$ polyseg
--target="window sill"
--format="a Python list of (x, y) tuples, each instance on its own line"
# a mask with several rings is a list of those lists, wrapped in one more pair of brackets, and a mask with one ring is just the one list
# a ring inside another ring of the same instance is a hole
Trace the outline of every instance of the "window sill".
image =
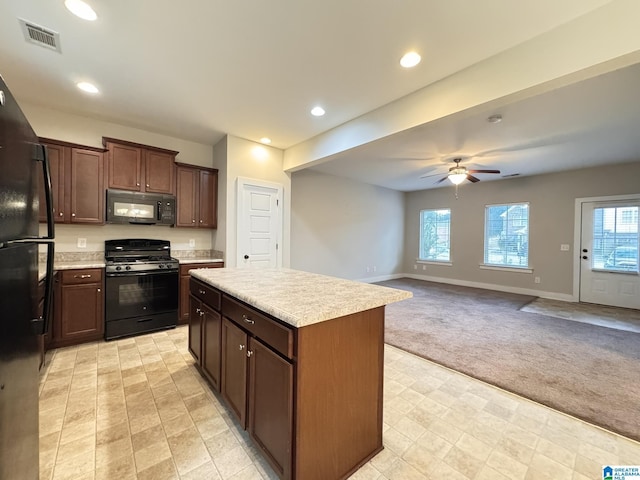
[(505, 266), (498, 266), (494, 265), (480, 264), (478, 268), (482, 269), (500, 271), (511, 272), (522, 273), (533, 274), (533, 269), (527, 267)]
[(449, 266), (453, 266), (452, 262), (448, 261), (444, 261), (426, 260), (417, 259), (416, 262), (417, 264), (432, 265)]

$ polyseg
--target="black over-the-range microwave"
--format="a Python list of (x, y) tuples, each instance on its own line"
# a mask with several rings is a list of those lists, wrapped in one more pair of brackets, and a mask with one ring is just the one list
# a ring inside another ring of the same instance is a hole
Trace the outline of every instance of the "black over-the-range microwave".
[(127, 191), (108, 189), (106, 195), (106, 223), (125, 224), (168, 225), (175, 225), (176, 200), (175, 196), (166, 194), (143, 193)]

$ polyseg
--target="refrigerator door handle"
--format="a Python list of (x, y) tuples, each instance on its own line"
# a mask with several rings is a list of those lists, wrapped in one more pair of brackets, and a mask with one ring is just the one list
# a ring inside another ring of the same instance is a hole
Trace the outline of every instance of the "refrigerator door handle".
[(54, 253), (54, 242), (32, 242), (35, 243), (47, 245), (47, 259), (45, 283), (45, 294), (42, 315), (32, 320), (32, 328), (35, 335), (42, 335), (48, 332), (51, 316), (51, 309), (53, 293)]
[(34, 144), (35, 150), (34, 160), (42, 162), (42, 171), (44, 182), (46, 204), (47, 220), (47, 236), (38, 238), (45, 240), (53, 240), (55, 237), (53, 211), (53, 198), (50, 167), (46, 147), (47, 146), (39, 144), (35, 145)]

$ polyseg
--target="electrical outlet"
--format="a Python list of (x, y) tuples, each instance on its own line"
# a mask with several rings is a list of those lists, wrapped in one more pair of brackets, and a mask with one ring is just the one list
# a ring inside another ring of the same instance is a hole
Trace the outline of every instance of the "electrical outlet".
[(560, 249), (562, 251), (569, 251), (570, 249), (570, 245), (568, 244), (561, 244)]
[(87, 245), (86, 242), (87, 241), (86, 238), (78, 238), (77, 241), (77, 247), (80, 248), (86, 248)]
[(541, 282), (541, 278), (537, 276), (534, 279), (534, 283), (536, 284), (540, 284)]
[(418, 267), (415, 263), (413, 267), (415, 271), (416, 270), (417, 270)]
[(195, 248), (195, 239), (189, 239), (189, 247), (193, 248), (194, 246)]
[(373, 272), (376, 272), (377, 268), (376, 266), (373, 266)]
[(423, 265), (422, 268), (424, 270), (426, 270), (426, 265)]
[(366, 268), (366, 273), (370, 273), (370, 268), (368, 265)]

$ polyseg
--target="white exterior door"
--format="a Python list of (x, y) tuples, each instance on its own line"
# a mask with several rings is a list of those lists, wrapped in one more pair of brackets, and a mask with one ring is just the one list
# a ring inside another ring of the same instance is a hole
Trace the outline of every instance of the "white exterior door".
[(640, 279), (638, 267), (639, 225), (638, 215), (640, 208), (640, 200), (616, 202), (586, 202), (582, 204), (582, 217), (580, 262), (580, 301), (620, 307), (640, 309)]
[(282, 227), (281, 208), (283, 187), (277, 184), (273, 184), (257, 180), (238, 178), (238, 185), (237, 248), (237, 267), (280, 267), (282, 263), (279, 244), (282, 233)]

